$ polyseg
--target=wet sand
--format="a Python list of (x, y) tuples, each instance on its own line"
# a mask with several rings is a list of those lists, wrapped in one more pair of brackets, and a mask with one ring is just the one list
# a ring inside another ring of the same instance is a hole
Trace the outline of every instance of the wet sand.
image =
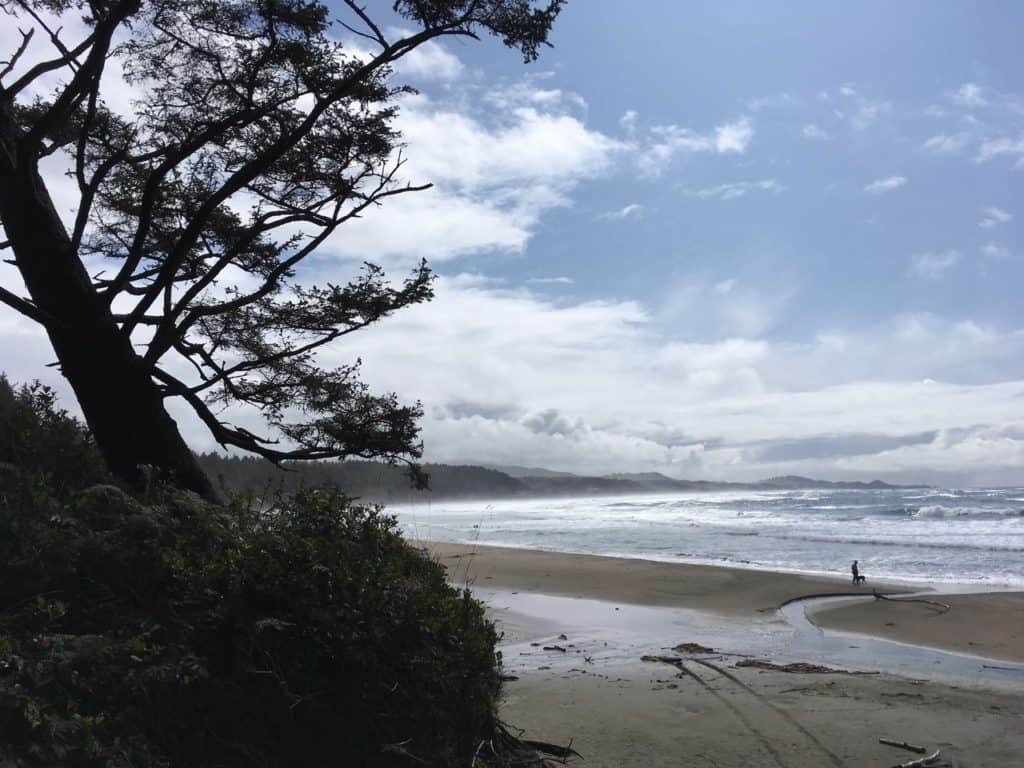
[[(791, 630), (775, 607), (794, 596), (850, 591), (849, 581), (735, 569), (476, 546), (432, 544), (429, 548), (447, 568), (452, 582), (472, 584), (491, 605), (491, 612), (505, 636), (506, 673), (500, 716), (531, 738), (563, 744), (571, 742), (589, 767), (707, 766), (711, 768), (796, 768), (894, 766), (921, 756), (880, 744), (879, 737), (909, 742), (942, 754), (932, 768), (1016, 765), (1024, 751), (1024, 679), (1018, 670), (995, 680), (938, 678), (940, 665), (916, 675), (864, 672), (831, 664), (829, 672), (789, 672), (742, 665), (750, 660), (734, 652), (758, 637), (785, 638)], [(1020, 628), (1010, 617), (1024, 605), (1021, 594), (936, 596), (952, 606), (951, 611), (925, 619), (926, 605), (867, 601), (812, 613), (812, 618), (828, 626), (930, 645), (1017, 658)], [(669, 649), (676, 642), (714, 637), (715, 653)], [(641, 654), (674, 655), (675, 664), (640, 661)], [(931, 664), (924, 649), (910, 655), (925, 658), (921, 670)]]
[(916, 602), (877, 600), (826, 608), (808, 615), (815, 624), (824, 628), (869, 635), (911, 644), (938, 648), (996, 659), (1024, 662), (1024, 592), (1001, 592), (931, 596), (927, 598), (950, 605), (950, 611), (944, 611), (938, 606)]
[[(804, 596), (833, 593), (870, 594), (876, 589), (888, 592), (906, 592), (909, 588), (874, 582), (854, 588), (846, 578), (831, 578), (754, 570), (486, 546), (434, 542), (425, 545), (447, 568), (452, 581), (485, 589), (506, 589), (654, 606), (685, 608), (730, 617), (753, 617), (773, 612), (782, 602)], [(1024, 662), (1024, 593), (973, 593), (934, 598), (951, 605), (953, 609), (940, 615), (923, 604), (871, 601), (823, 610), (812, 615), (819, 626), (963, 653)]]

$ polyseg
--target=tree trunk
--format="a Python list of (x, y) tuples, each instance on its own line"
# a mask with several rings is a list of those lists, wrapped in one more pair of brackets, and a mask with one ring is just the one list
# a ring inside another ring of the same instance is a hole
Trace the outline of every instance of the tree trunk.
[(120, 331), (104, 298), (98, 295), (78, 255), (72, 249), (70, 239), (33, 161), (20, 163), (13, 153), (10, 114), (0, 105), (0, 217), (20, 271), (33, 302), (47, 316), (46, 329), (63, 373), (71, 384), (86, 421), (112, 472), (133, 484), (142, 478), (142, 466), (150, 465), (178, 485), (214, 500), (218, 495), (181, 436), (177, 426), (164, 407), (163, 398), (128, 337)]

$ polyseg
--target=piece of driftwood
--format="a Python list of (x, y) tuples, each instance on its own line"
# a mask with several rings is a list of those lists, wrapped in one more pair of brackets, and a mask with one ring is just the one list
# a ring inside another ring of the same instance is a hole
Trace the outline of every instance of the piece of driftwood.
[(542, 741), (523, 738), (523, 731), (511, 727), (500, 721), (496, 721), (491, 737), (479, 742), (471, 764), (472, 768), (547, 768), (555, 764), (562, 765), (574, 758), (582, 758), (572, 747), (571, 741), (566, 747)]
[(735, 667), (746, 667), (791, 673), (830, 674), (850, 674), (846, 671), (805, 662), (794, 662), (781, 665), (766, 661), (755, 659), (744, 659), (736, 662)]
[(913, 760), (899, 764), (896, 768), (923, 768), (930, 765), (938, 760), (942, 751), (937, 749), (933, 754), (919, 759)]
[(879, 743), (885, 745), (904, 749), (919, 754), (925, 754), (927, 750), (925, 747), (907, 743), (906, 741), (900, 742), (883, 738), (879, 738)]
[(941, 609), (940, 613), (948, 612), (952, 607), (948, 604), (937, 601), (921, 598), (893, 598), (877, 592), (872, 593), (876, 600), (884, 600), (892, 602), (903, 603), (917, 602), (937, 607)]
[(694, 653), (709, 654), (715, 652), (713, 648), (704, 646), (698, 643), (688, 642), (686, 643), (682, 643), (672, 648), (671, 650), (681, 653)]
[(675, 656), (653, 655), (642, 655), (641, 660), (645, 662), (657, 662), (675, 665), (679, 665), (682, 661), (681, 657)]
[(543, 646), (542, 650), (547, 651), (558, 651), (563, 653), (567, 653), (566, 648), (558, 645), (552, 645), (550, 646)]

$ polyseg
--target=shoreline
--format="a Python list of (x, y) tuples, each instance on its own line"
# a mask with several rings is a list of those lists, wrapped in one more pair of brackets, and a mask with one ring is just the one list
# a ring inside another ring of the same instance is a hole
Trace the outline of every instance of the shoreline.
[[(1024, 749), (1024, 735), (1018, 725), (1024, 713), (1023, 666), (1010, 673), (983, 669), (923, 648), (823, 633), (808, 620), (799, 601), (777, 611), (779, 604), (792, 597), (849, 588), (849, 581), (750, 570), (473, 545), (433, 543), (428, 546), (456, 585), (470, 584), (503, 634), (501, 718), (533, 738), (573, 747), (594, 768), (701, 766), (731, 768), (765, 765), (806, 768), (894, 765), (915, 757), (878, 742), (883, 737), (942, 750), (942, 765), (1013, 765)], [(989, 605), (984, 596), (963, 595), (972, 604)], [(826, 604), (824, 612), (862, 607)]]
[[(843, 593), (870, 598), (876, 589), (893, 595), (921, 590), (902, 583), (876, 583), (856, 588), (847, 579), (721, 566), (680, 563), (445, 542), (419, 542), (448, 569), (451, 581), (483, 590), (500, 590), (625, 603), (629, 605), (685, 609), (733, 619), (764, 619), (774, 615), (785, 601), (828, 593)], [(974, 592), (961, 594), (952, 589), (953, 594), (939, 598), (952, 609), (939, 615), (924, 604), (874, 600), (822, 606), (812, 611), (808, 617), (817, 627), (999, 661), (1024, 662), (1024, 592)]]

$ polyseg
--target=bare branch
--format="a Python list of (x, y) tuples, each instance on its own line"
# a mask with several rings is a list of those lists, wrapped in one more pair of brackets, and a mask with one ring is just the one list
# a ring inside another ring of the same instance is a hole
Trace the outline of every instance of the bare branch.
[(5, 66), (0, 72), (0, 81), (15, 69), (18, 61), (24, 53), (30, 43), (35, 31), (32, 27), (27, 33), (19, 28), (19, 32), (22, 37), (22, 41), (10, 60), (2, 62)]
[(61, 325), (58, 321), (31, 302), (18, 296), (5, 288), (0, 287), (0, 301), (25, 316), (44, 326)]
[(377, 25), (372, 20), (367, 14), (364, 7), (360, 7), (354, 0), (344, 0), (345, 4), (360, 18), (367, 27), (371, 30), (372, 34), (368, 34), (356, 30), (347, 24), (342, 23), (345, 28), (360, 36), (374, 41), (380, 44), (382, 48), (386, 49), (390, 47), (388, 42)]

